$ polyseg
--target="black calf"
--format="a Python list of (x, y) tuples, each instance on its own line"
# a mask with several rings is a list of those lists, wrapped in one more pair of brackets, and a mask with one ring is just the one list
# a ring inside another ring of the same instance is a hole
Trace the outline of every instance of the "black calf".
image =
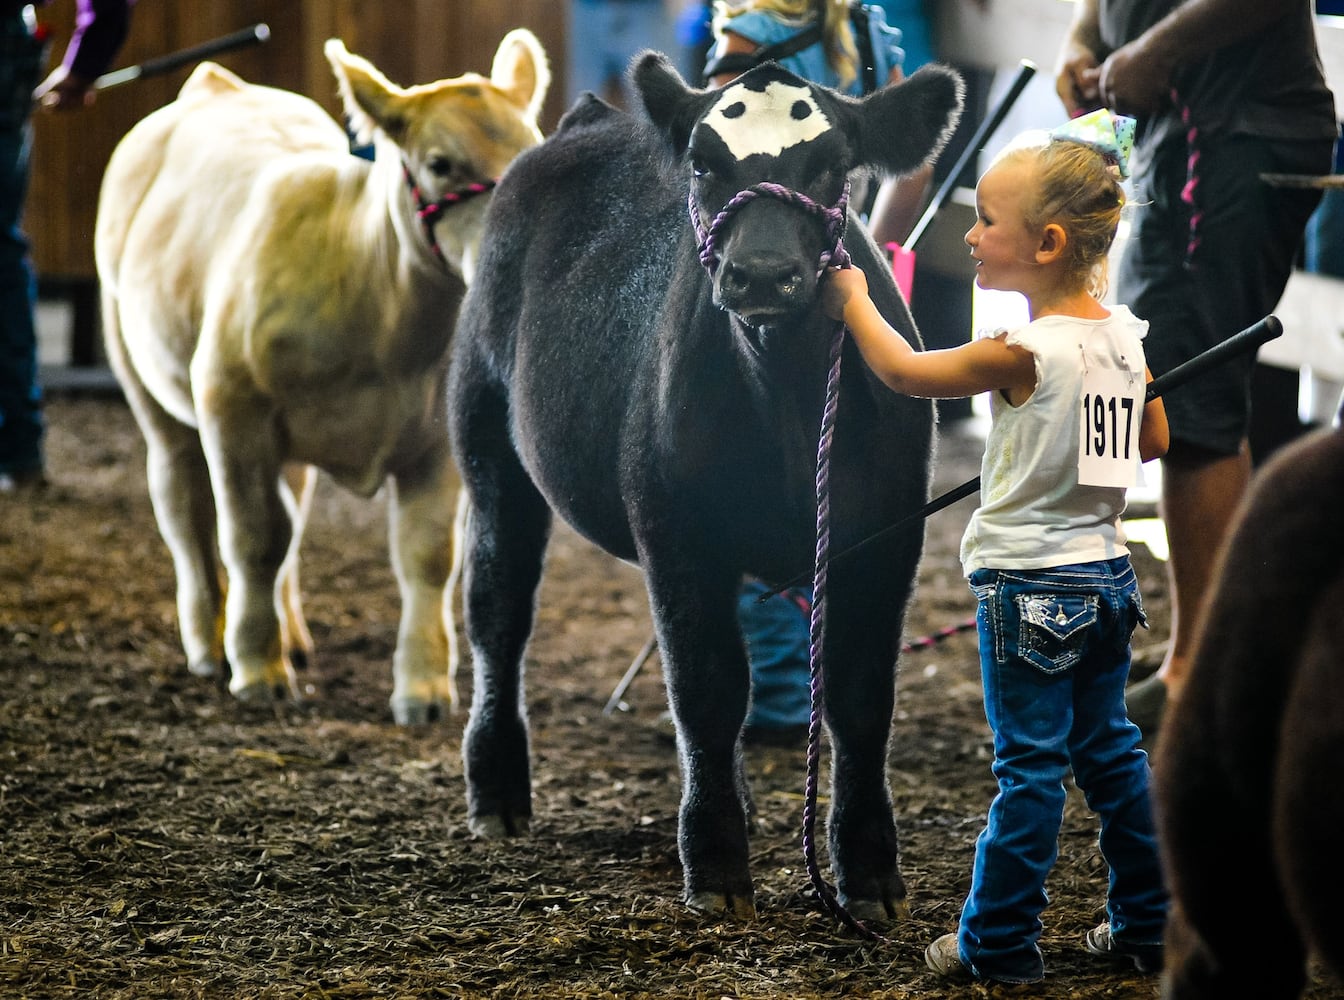
[[(647, 117), (632, 117), (588, 98), (574, 107), (548, 142), (515, 163), (496, 188), (478, 273), (459, 319), (449, 396), (452, 437), (472, 506), (465, 548), (466, 621), (476, 672), (465, 754), (471, 827), (486, 836), (520, 832), (530, 817), (530, 774), (520, 662), (530, 629), (552, 509), (598, 545), (644, 569), (674, 717), (684, 781), (679, 840), (687, 901), (696, 909), (754, 913), (747, 839), (748, 802), (739, 737), (748, 697), (749, 673), (734, 602), (744, 572), (779, 583), (811, 568), (815, 535), (814, 466), (834, 327), (819, 310), (816, 284), (842, 218), (774, 197), (751, 198), (716, 228), (704, 267), (696, 231), (709, 232), (720, 207), (759, 182), (771, 182), (821, 207), (837, 206), (852, 167), (912, 171), (939, 149), (960, 107), (960, 82), (949, 70), (927, 69), (860, 102), (838, 97), (767, 64), (719, 91), (692, 90), (658, 54), (645, 53), (631, 70)], [(922, 548), (919, 525), (832, 568), (825, 645), (825, 709), (834, 750), (829, 852), (841, 899), (861, 918), (894, 914), (905, 897), (885, 767), (902, 619)], [(927, 498), (932, 406), (885, 390), (847, 343), (831, 466), (833, 538), (840, 548), (918, 508)], [(852, 221), (845, 241), (885, 315), (914, 342), (914, 325), (875, 246)]]

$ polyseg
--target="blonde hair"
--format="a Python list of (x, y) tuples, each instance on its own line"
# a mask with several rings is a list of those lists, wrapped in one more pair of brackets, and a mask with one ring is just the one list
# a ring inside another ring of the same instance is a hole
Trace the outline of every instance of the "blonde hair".
[(1065, 265), (1069, 276), (1098, 298), (1104, 297), (1108, 282), (1108, 258), (1127, 199), (1116, 166), (1097, 148), (1075, 140), (1051, 137), (1050, 133), (1032, 131), (1016, 139), (996, 157), (995, 162), (1034, 162), (1037, 168), (1035, 189), (1023, 202), (1024, 221), (1034, 232), (1053, 222), (1063, 227), (1067, 236)]
[(859, 58), (850, 21), (849, 0), (715, 0), (712, 26), (715, 37), (720, 39), (725, 30), (731, 30), (730, 22), (735, 16), (751, 11), (763, 11), (777, 14), (783, 19), (799, 22), (799, 27), (805, 27), (819, 18), (822, 25), (822, 42), (828, 65), (839, 77), (841, 89), (847, 88), (858, 76)]

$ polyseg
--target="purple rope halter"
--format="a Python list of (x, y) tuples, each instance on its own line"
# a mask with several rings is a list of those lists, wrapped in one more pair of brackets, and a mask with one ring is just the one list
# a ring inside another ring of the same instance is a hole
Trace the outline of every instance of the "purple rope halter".
[(761, 182), (741, 191), (728, 202), (713, 219), (707, 230), (703, 224), (693, 190), (688, 197), (689, 214), (697, 236), (700, 261), (712, 277), (717, 272), (721, 257), (717, 246), (720, 233), (734, 214), (748, 203), (762, 196), (770, 197), (798, 207), (822, 219), (826, 226), (831, 248), (821, 253), (818, 274), (829, 265), (848, 267), (850, 260), (842, 242), (847, 216), (849, 183), (847, 179), (836, 206), (825, 207), (803, 194), (773, 182)]
[[(809, 878), (823, 904), (839, 922), (867, 938), (890, 943), (888, 939), (865, 926), (845, 909), (823, 877), (817, 860), (815, 836), (820, 758), (820, 736), (824, 694), (822, 656), (830, 542), (829, 533), (830, 504), (829, 461), (838, 405), (844, 324), (837, 321), (830, 346), (828, 379), (817, 453), (815, 491), (817, 506), (813, 599), (809, 624), (810, 717), (809, 722), (802, 841)], [(719, 234), (734, 213), (756, 198), (766, 195), (796, 206), (825, 220), (832, 247), (821, 254), (818, 274), (828, 266), (850, 267), (850, 257), (842, 243), (847, 214), (849, 187), (848, 180), (835, 207), (827, 208), (798, 192), (770, 182), (759, 183), (733, 196), (706, 229), (702, 223), (693, 192), (687, 201), (698, 240), (700, 261), (712, 277), (721, 261), (717, 246)]]
[(402, 164), (404, 178), (416, 204), (418, 217), (423, 225), (429, 246), (434, 255), (442, 262), (446, 264), (446, 260), (434, 234), (434, 226), (448, 208), (490, 191), (495, 187), (497, 181), (474, 182), (457, 191), (448, 192), (435, 201), (427, 201), (404, 158)]

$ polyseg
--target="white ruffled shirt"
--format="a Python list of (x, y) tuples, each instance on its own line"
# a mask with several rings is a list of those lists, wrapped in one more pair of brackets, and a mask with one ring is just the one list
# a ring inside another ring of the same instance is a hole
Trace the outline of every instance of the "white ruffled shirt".
[(1080, 486), (1078, 476), (1081, 409), (1085, 374), (1090, 365), (1125, 372), (1141, 413), (1146, 390), (1143, 342), (1148, 326), (1122, 305), (1114, 305), (1107, 319), (1093, 320), (1048, 315), (1006, 334), (1006, 343), (1023, 347), (1034, 356), (1038, 383), (1029, 400), (1014, 408), (998, 390), (991, 394), (991, 425), (982, 462), (981, 504), (971, 518), (962, 541), (961, 560), (967, 576), (978, 569), (1037, 569), (1109, 559), (1128, 554), (1120, 519), (1127, 498), (1124, 487)]

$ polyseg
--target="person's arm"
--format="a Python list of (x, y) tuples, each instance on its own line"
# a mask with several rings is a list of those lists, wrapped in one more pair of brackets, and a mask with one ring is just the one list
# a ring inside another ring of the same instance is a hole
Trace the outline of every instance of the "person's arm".
[(893, 390), (907, 395), (931, 398), (957, 398), (997, 389), (1029, 392), (1034, 389), (1036, 377), (1034, 357), (1023, 348), (1007, 345), (1002, 337), (982, 338), (954, 348), (918, 352), (884, 320), (868, 294), (866, 279), (859, 268), (829, 270), (823, 292), (823, 307), (829, 316), (845, 322), (868, 366)]
[[(1145, 404), (1141, 420), (1139, 447), (1141, 461), (1146, 462), (1163, 457), (1168, 450), (1170, 441), (1168, 424), (1162, 399), (1158, 396)], [(1154, 380), (1151, 371), (1145, 368), (1146, 382), (1150, 383)]]
[(135, 0), (78, 0), (76, 25), (62, 61), (34, 91), (34, 99), (44, 107), (62, 110), (91, 104), (94, 99), (93, 85), (98, 76), (107, 70), (124, 41), (129, 30), (130, 10)]
[[(715, 58), (729, 54), (752, 54), (758, 50), (758, 45), (739, 34), (730, 30), (724, 30), (720, 42), (716, 47), (714, 54)], [(711, 78), (710, 82), (717, 87), (722, 87), (736, 78), (740, 73), (721, 73)]]
[(1227, 46), (1262, 33), (1269, 25), (1287, 15), (1300, 0), (1187, 0), (1137, 38), (1130, 41), (1107, 56), (1101, 67), (1099, 83), (1100, 97), (1110, 109), (1126, 114), (1142, 113), (1160, 108), (1168, 101), (1175, 70)]
[(1056, 91), (1070, 118), (1094, 110), (1101, 105), (1099, 82), (1101, 61), (1106, 54), (1099, 32), (1099, 0), (1076, 0), (1073, 20), (1063, 41), (1056, 61), (1055, 78)]
[(869, 232), (881, 248), (892, 241), (903, 245), (924, 211), (928, 193), (932, 186), (933, 164), (926, 163), (911, 173), (898, 178), (883, 178), (869, 214)]

